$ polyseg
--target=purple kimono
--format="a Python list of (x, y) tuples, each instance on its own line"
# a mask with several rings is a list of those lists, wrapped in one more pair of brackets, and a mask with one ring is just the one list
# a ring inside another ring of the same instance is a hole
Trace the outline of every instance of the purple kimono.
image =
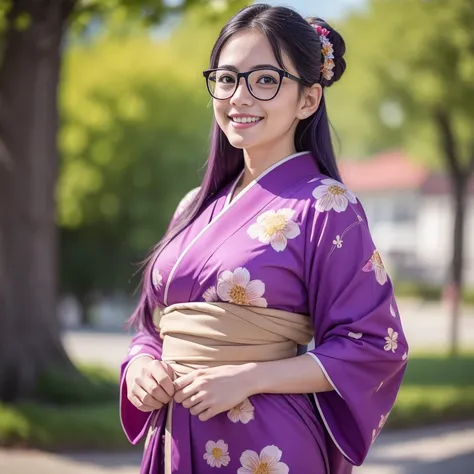
[[(260, 394), (252, 396), (230, 411), (203, 423), (180, 404), (173, 404), (172, 473), (210, 474), (216, 472), (246, 474), (284, 474), (290, 472), (301, 474), (344, 474), (363, 462), (371, 445), (380, 432), (394, 404), (405, 370), (408, 350), (390, 280), (372, 240), (363, 209), (353, 193), (340, 183), (322, 175), (311, 153), (304, 152), (290, 156), (271, 167), (230, 201), (236, 181), (222, 190), (193, 223), (167, 246), (154, 264), (152, 275), (154, 304), (167, 305), (191, 301), (220, 301), (246, 305), (269, 307), (308, 315), (314, 326), (314, 348), (308, 352), (326, 375), (335, 391), (312, 394)], [(160, 337), (139, 333), (134, 338), (122, 367), (121, 390), (121, 418), (124, 429), (131, 443), (137, 443), (152, 424), (140, 472), (158, 474), (163, 472), (163, 438), (167, 407), (151, 415), (137, 410), (127, 399), (124, 373), (130, 361), (145, 354), (161, 358)], [(194, 197), (192, 192), (179, 206), (177, 213)]]

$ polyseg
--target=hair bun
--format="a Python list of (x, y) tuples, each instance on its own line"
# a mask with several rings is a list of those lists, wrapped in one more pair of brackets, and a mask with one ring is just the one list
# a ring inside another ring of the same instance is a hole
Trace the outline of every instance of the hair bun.
[[(330, 70), (324, 78), (324, 71), (323, 71), (320, 82), (324, 87), (328, 87), (339, 80), (342, 76), (346, 68), (346, 63), (344, 56), (346, 49), (345, 42), (341, 35), (326, 22), (322, 19), (317, 17), (311, 17), (306, 20), (315, 30), (319, 27), (324, 32), (326, 37), (332, 48), (333, 59), (326, 60), (334, 63), (326, 63)], [(322, 68), (324, 67), (324, 44), (321, 45), (322, 50), (321, 52), (322, 56), (321, 60)]]

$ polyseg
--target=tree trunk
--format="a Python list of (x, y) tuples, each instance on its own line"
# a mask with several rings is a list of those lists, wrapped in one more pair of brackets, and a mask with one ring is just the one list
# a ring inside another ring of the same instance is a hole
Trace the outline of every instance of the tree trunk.
[(471, 155), (466, 166), (463, 165), (450, 114), (447, 109), (442, 107), (435, 111), (435, 119), (438, 129), (443, 153), (452, 184), (452, 194), (454, 209), (454, 218), (452, 260), (450, 268), (449, 291), (448, 295), (451, 308), (450, 341), (450, 356), (457, 356), (459, 349), (459, 331), (462, 295), (463, 291), (464, 235), (467, 196), (470, 177), (474, 169), (474, 140), (470, 149)]
[[(55, 187), (58, 165), (57, 137), (58, 121), (57, 95), (61, 60), (61, 47), (66, 24), (74, 6), (74, 0), (13, 0), (8, 22), (3, 59), (0, 69), (0, 148), (3, 152), (0, 162), (0, 400), (7, 401), (34, 396), (38, 375), (46, 369), (54, 367), (74, 372), (74, 367), (67, 356), (61, 343), (59, 321), (57, 315), (57, 253), (58, 241), (55, 220)], [(15, 28), (17, 18), (26, 14), (29, 18), (29, 26), (20, 30)]]
[(461, 176), (452, 177), (454, 213), (453, 243), (451, 269), (451, 312), (450, 345), (450, 355), (454, 356), (458, 355), (459, 347), (459, 332), (461, 307), (460, 307), (463, 289), (463, 267), (464, 245), (464, 235), (466, 208), (467, 190), (467, 184), (468, 180)]

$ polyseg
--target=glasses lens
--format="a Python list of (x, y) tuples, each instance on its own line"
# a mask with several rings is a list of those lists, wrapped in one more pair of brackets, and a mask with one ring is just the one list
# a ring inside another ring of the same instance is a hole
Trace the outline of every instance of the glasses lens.
[(252, 72), (249, 76), (249, 85), (254, 96), (259, 99), (264, 100), (269, 100), (273, 98), (277, 93), (279, 89), (281, 80), (279, 73), (275, 71), (271, 70), (257, 70)]
[(222, 100), (229, 99), (233, 94), (236, 88), (237, 84), (237, 75), (233, 71), (223, 70), (212, 71), (207, 80), (209, 90), (212, 96), (218, 99)]

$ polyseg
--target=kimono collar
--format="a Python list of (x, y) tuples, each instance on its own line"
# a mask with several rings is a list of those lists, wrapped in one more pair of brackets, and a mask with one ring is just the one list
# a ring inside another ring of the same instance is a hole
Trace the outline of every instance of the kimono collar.
[[(305, 177), (320, 174), (320, 170), (316, 160), (310, 151), (303, 151), (288, 156), (269, 167), (246, 187), (251, 187), (257, 184), (263, 185), (268, 179), (265, 178), (274, 178), (278, 177), (289, 183), (296, 181)], [(230, 189), (230, 194), (231, 196), (244, 171), (243, 169), (235, 180)]]

